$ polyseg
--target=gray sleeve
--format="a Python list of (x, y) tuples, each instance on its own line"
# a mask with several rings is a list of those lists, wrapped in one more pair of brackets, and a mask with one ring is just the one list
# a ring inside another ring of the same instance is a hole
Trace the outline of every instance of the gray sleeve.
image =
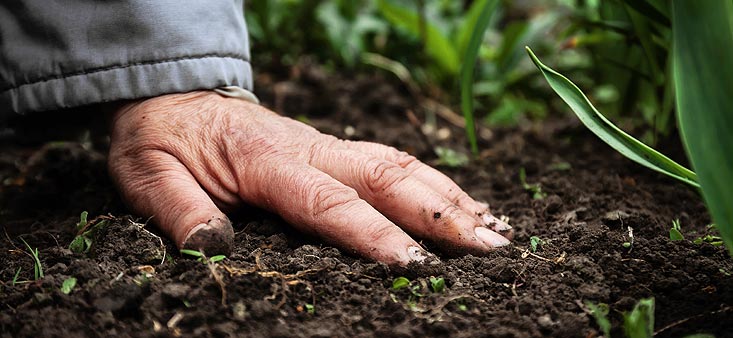
[(242, 0), (157, 0), (153, 1), (131, 0), (126, 1), (54, 0), (5, 0), (0, 2), (0, 120), (11, 114), (52, 110), (125, 99), (133, 99), (201, 89), (211, 89), (223, 86), (236, 86), (252, 90), (252, 77), (249, 61), (248, 38), (244, 20)]

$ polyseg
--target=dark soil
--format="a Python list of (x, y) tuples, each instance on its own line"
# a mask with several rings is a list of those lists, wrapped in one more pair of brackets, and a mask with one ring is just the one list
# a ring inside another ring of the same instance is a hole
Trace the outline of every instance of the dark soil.
[[(697, 193), (682, 184), (660, 176), (624, 159), (591, 135), (571, 117), (556, 117), (524, 127), (483, 132), (481, 160), (462, 168), (439, 167), (476, 198), (490, 202), (494, 214), (508, 216), (516, 231), (515, 244), (484, 257), (452, 257), (425, 243), (443, 262), (429, 271), (418, 268), (399, 271), (352, 256), (297, 233), (277, 217), (254, 209), (234, 216), (237, 243), (234, 253), (214, 267), (179, 255), (169, 240), (158, 238), (124, 208), (107, 177), (103, 152), (94, 151), (89, 143), (59, 142), (39, 146), (20, 142), (24, 135), (5, 132), (0, 158), (0, 220), (5, 231), (0, 240), (0, 329), (2, 337), (152, 336), (385, 337), (439, 336), (462, 337), (595, 337), (601, 334), (584, 301), (609, 304), (614, 337), (622, 335), (621, 312), (631, 310), (640, 298), (655, 297), (657, 337), (678, 337), (694, 333), (709, 333), (719, 337), (733, 337), (733, 262), (723, 247), (691, 242), (705, 233), (710, 220)], [(382, 142), (408, 151), (429, 163), (435, 163), (432, 145), (464, 149), (461, 131), (438, 117), (438, 126), (448, 129), (424, 136), (409, 121), (410, 114), (424, 121), (428, 113), (403, 87), (377, 75), (345, 77), (327, 75), (318, 68), (300, 66), (283, 75), (260, 75), (258, 91), (265, 104), (290, 116), (306, 117), (318, 129), (341, 137)], [(89, 254), (73, 254), (68, 248), (83, 209), (108, 223), (97, 233)], [(34, 281), (33, 262), (20, 238), (38, 249), (46, 277)], [(517, 175), (525, 167), (529, 184), (538, 183), (546, 196), (538, 200), (521, 185)], [(408, 277), (421, 296), (412, 295), (408, 289), (391, 290), (392, 282), (398, 276)], [(673, 219), (680, 219), (686, 240), (670, 242), (669, 232)], [(428, 276), (443, 277), (447, 285), (443, 292), (431, 292)], [(68, 296), (59, 290), (64, 280), (73, 276), (79, 281)], [(544, 241), (532, 255), (528, 252), (531, 235)]]

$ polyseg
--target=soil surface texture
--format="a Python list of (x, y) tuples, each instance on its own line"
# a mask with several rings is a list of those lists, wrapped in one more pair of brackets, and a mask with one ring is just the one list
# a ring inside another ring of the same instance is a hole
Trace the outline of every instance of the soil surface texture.
[[(641, 298), (656, 298), (655, 337), (679, 337), (695, 333), (708, 333), (720, 337), (733, 337), (733, 262), (723, 247), (694, 241), (708, 234), (709, 215), (696, 191), (628, 161), (593, 136), (573, 118), (559, 116), (513, 128), (481, 130), (481, 159), (459, 167), (442, 166), (432, 149), (437, 146), (466, 151), (462, 129), (448, 122), (451, 113), (414, 95), (386, 75), (331, 75), (319, 68), (303, 64), (292, 68), (288, 74), (264, 73), (257, 78), (258, 93), (266, 106), (342, 138), (381, 142), (405, 150), (445, 172), (475, 198), (489, 202), (494, 215), (507, 217), (517, 233), (512, 245), (485, 256), (450, 256), (428, 242), (422, 243), (441, 258), (441, 264), (397, 270), (353, 256), (296, 232), (275, 215), (249, 208), (233, 216), (237, 244), (232, 255), (212, 264), (182, 255), (145, 220), (129, 214), (107, 177), (103, 142), (25, 142), (23, 133), (4, 130), (0, 142), (0, 281), (0, 337), (186, 337), (191, 336), (214, 337), (597, 337), (603, 335), (585, 302), (608, 304), (613, 337), (623, 337), (622, 313), (630, 311)], [(74, 254), (70, 249), (82, 211), (89, 211), (88, 252)], [(37, 250), (44, 277), (34, 278), (34, 261), (23, 241)], [(674, 219), (679, 219), (685, 240), (671, 241), (668, 234)], [(67, 295), (60, 288), (69, 277), (76, 277), (76, 284)], [(397, 276), (410, 279), (409, 287), (391, 289)], [(663, 146), (677, 158), (684, 157), (678, 145)], [(446, 287), (433, 289), (430, 277), (443, 278)], [(528, 189), (520, 182), (519, 171), (525, 170)], [(529, 241), (533, 235), (540, 239), (533, 252)], [(437, 121), (434, 127), (420, 127), (426, 121)]]

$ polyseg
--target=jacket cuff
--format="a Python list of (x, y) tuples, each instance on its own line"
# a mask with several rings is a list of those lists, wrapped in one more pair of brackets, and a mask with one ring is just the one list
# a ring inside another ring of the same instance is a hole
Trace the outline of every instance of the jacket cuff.
[(35, 112), (82, 106), (90, 104), (158, 96), (165, 94), (215, 88), (225, 86), (237, 86), (252, 91), (252, 72), (250, 63), (243, 58), (212, 55), (203, 55), (109, 67), (73, 74), (67, 74), (59, 77), (26, 84), (0, 92), (0, 102), (9, 105), (10, 110), (19, 113)]

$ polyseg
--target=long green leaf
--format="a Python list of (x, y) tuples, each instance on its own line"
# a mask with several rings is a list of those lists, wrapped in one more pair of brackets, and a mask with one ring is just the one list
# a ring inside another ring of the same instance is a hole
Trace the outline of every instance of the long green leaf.
[(733, 101), (730, 96), (733, 85), (733, 1), (700, 1), (674, 0), (672, 14), (673, 30), (673, 72), (677, 103), (677, 115), (682, 136), (691, 162), (698, 175), (704, 199), (727, 247), (733, 254)]
[[(457, 50), (455, 46), (441, 30), (429, 22), (425, 22), (425, 44), (426, 51), (438, 64), (443, 70), (452, 75), (458, 74), (460, 63)], [(405, 30), (415, 36), (420, 36), (421, 32), (420, 25), (420, 18), (418, 13), (396, 5), (386, 0), (379, 0), (377, 4), (380, 12), (391, 24)]]
[(556, 92), (578, 117), (582, 123), (601, 139), (613, 148), (628, 158), (644, 166), (689, 184), (695, 187), (699, 187), (696, 174), (629, 135), (612, 123), (601, 114), (596, 109), (578, 87), (565, 77), (542, 63), (527, 46), (527, 50), (535, 65), (539, 68), (552, 89)]
[(476, 157), (478, 154), (478, 148), (475, 130), (473, 108), (473, 88), (474, 68), (481, 43), (485, 32), (489, 25), (492, 14), (498, 4), (498, 0), (491, 0), (484, 3), (479, 16), (474, 27), (463, 58), (463, 64), (461, 68), (461, 79), (460, 83), (461, 93), (461, 106), (466, 124), (465, 125), (467, 136), (469, 140), (472, 152)]

